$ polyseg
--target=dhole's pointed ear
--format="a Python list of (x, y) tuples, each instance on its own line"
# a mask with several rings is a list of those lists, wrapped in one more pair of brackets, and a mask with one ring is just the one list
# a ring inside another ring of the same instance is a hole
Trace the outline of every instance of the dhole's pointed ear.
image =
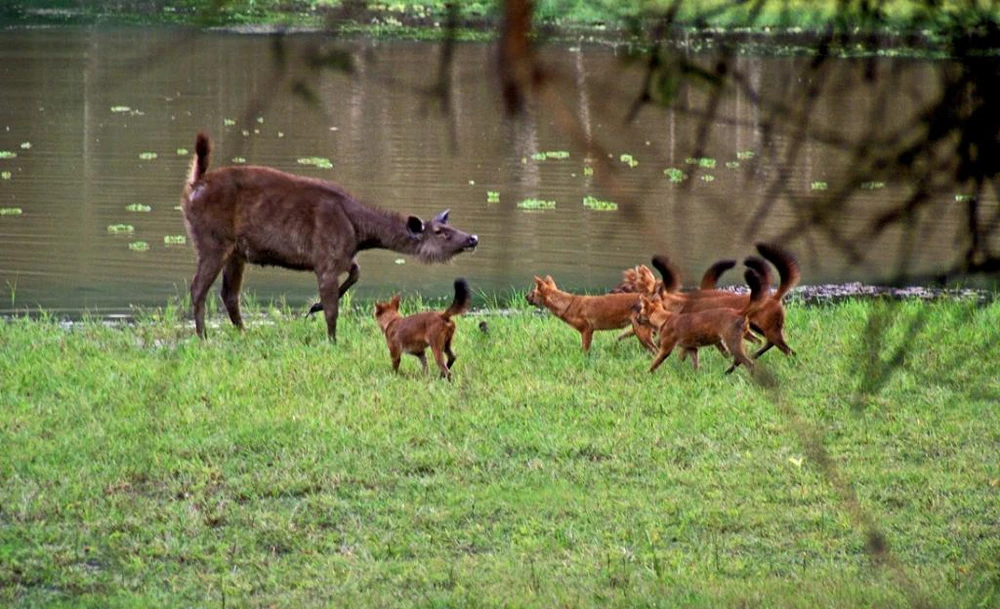
[(433, 221), (439, 223), (443, 224), (447, 224), (449, 216), (450, 209), (446, 209), (436, 216)]
[(419, 218), (415, 216), (408, 216), (406, 223), (406, 227), (409, 232), (414, 236), (419, 235), (424, 232), (425, 226), (423, 221)]
[(398, 309), (400, 304), (401, 299), (401, 295), (397, 294), (391, 298), (390, 303), (390, 307), (394, 309)]
[(549, 285), (555, 285), (554, 279), (549, 275), (546, 275), (545, 279), (545, 283)]
[(544, 280), (538, 276), (536, 274), (534, 277), (534, 281), (536, 285), (540, 286), (544, 284)]

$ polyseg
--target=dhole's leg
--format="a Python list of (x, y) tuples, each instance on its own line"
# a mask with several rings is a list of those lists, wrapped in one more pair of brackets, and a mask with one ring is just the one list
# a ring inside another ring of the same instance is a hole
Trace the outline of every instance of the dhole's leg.
[(694, 348), (688, 348), (683, 351), (689, 355), (691, 360), (694, 371), (699, 369), (698, 349)]
[(441, 346), (436, 344), (431, 347), (434, 358), (441, 372), (441, 378), (450, 378), (450, 372), (449, 367), (446, 363), (443, 351), (440, 347)]
[(238, 328), (242, 330), (244, 326), (241, 316), (239, 302), (241, 285), (242, 283), (245, 262), (234, 254), (226, 264), (223, 270), (221, 293), (223, 301), (232, 323)]
[(199, 258), (197, 269), (191, 285), (191, 299), (197, 335), (201, 338), (205, 338), (204, 314), (205, 310), (205, 299), (209, 289), (221, 270), (223, 265), (222, 256), (217, 254), (203, 256)]
[(633, 326), (625, 328), (622, 332), (617, 338), (618, 341), (624, 340), (633, 335), (637, 333), (636, 329), (634, 324)]
[(673, 344), (661, 344), (660, 349), (649, 370), (650, 373), (654, 372), (671, 353), (674, 346)]
[(750, 370), (752, 370), (754, 366), (753, 361), (747, 357), (742, 347), (742, 343), (738, 340), (731, 341), (730, 350), (733, 356), (733, 362), (730, 367), (726, 370), (726, 374), (730, 374), (740, 365), (744, 365)]
[(427, 363), (426, 355), (424, 351), (417, 353), (413, 354), (418, 358), (421, 363), (422, 367), (422, 371), (426, 374), (428, 368)]
[(769, 340), (767, 340), (763, 347), (757, 350), (752, 357), (755, 359), (759, 358), (761, 356), (776, 345)]
[(451, 336), (446, 341), (444, 345), (444, 351), (447, 356), (447, 368), (450, 370), (456, 361), (457, 357), (454, 353), (451, 348)]
[(591, 346), (593, 333), (593, 329), (589, 327), (586, 327), (581, 330), (582, 342), (583, 351), (588, 352)]

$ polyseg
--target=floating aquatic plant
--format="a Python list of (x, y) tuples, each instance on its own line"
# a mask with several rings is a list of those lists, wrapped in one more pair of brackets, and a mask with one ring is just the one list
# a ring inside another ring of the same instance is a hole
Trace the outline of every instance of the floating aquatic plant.
[(689, 157), (685, 159), (685, 163), (692, 165), (697, 165), (702, 168), (711, 169), (716, 167), (716, 161), (714, 158), (706, 157)]
[(121, 105), (116, 106), (111, 106), (110, 111), (113, 113), (128, 113), (132, 111), (132, 107)]
[(0, 179), (6, 180), (10, 180), (12, 177), (12, 173), (9, 171), (2, 171), (4, 172), (0, 172)]
[(704, 174), (700, 176), (700, 180), (707, 182), (711, 182), (715, 180), (715, 176), (713, 175), (708, 174)]
[(133, 203), (126, 206), (126, 211), (133, 212), (150, 212), (152, 208), (148, 205), (137, 203)]
[(739, 161), (727, 161), (725, 164), (726, 167), (730, 169), (737, 169), (741, 166), (740, 165)]
[(26, 150), (31, 149), (32, 145), (30, 141), (25, 141), (20, 144), (20, 148)]
[(167, 245), (182, 245), (186, 243), (186, 237), (183, 235), (164, 235), (164, 243)]
[(139, 158), (143, 160), (154, 160), (158, 158), (157, 153), (153, 152), (143, 152), (139, 154)]
[(592, 176), (594, 173), (594, 168), (589, 166), (583, 168), (583, 175), (586, 176)]
[(17, 153), (12, 151), (0, 150), (0, 159), (12, 159), (17, 157)]
[(675, 183), (679, 183), (688, 177), (685, 172), (679, 169), (675, 168), (668, 168), (663, 171), (664, 175), (668, 176), (671, 182)]
[(974, 200), (976, 198), (975, 195), (963, 194), (955, 194), (955, 202), (966, 202)]
[(22, 215), (23, 211), (20, 207), (5, 207), (0, 209), (0, 216), (13, 216)]
[(181, 147), (176, 149), (176, 154), (179, 156), (185, 156), (189, 154), (189, 150), (185, 148)]
[(398, 265), (402, 265), (406, 263), (406, 260), (403, 258), (398, 258), (394, 260), (394, 263)]
[(568, 151), (546, 151), (532, 154), (531, 157), (534, 160), (544, 160), (551, 159), (562, 160), (567, 159), (571, 156)]
[(487, 191), (487, 203), (500, 203), (500, 193), (497, 191)]
[(529, 210), (550, 210), (556, 208), (556, 202), (530, 198), (529, 199), (525, 199), (517, 203), (518, 208)]
[(232, 163), (237, 164), (244, 164), (248, 161), (243, 157), (233, 157), (231, 161)]
[(305, 157), (297, 159), (298, 164), (317, 166), (316, 167), (324, 169), (331, 169), (333, 166), (332, 162), (328, 158), (320, 157)]
[(149, 251), (149, 244), (144, 241), (136, 241), (134, 242), (130, 242), (128, 246), (130, 250), (135, 251)]
[(107, 232), (111, 234), (130, 234), (134, 233), (134, 226), (127, 224), (112, 224), (107, 227)]
[(585, 196), (583, 199), (583, 205), (589, 209), (600, 211), (615, 211), (619, 208), (615, 202), (600, 200), (592, 196)]
[(748, 160), (754, 158), (756, 155), (754, 151), (748, 150), (744, 150), (746, 151), (741, 151), (737, 152), (737, 158), (743, 160)]
[(226, 126), (234, 126), (236, 121), (234, 119), (224, 118), (223, 122), (225, 127)]
[(879, 181), (868, 181), (870, 182), (865, 182), (860, 185), (861, 189), (870, 190), (880, 189), (885, 187), (885, 182)]
[(627, 153), (622, 153), (619, 158), (620, 162), (627, 165), (631, 168), (636, 167), (639, 163), (632, 155)]
[(815, 181), (810, 184), (811, 190), (827, 190), (828, 184), (824, 181)]

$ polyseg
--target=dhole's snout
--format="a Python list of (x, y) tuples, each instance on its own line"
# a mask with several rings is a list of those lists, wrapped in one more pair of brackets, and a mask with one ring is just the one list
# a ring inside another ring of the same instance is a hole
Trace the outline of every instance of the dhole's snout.
[(479, 243), (478, 235), (474, 234), (468, 236), (462, 251), (471, 251), (476, 249)]

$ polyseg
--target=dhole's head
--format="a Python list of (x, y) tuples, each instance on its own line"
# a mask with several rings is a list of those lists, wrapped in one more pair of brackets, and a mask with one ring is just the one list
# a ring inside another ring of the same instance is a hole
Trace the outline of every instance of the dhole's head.
[(535, 275), (534, 279), (535, 285), (526, 296), (527, 301), (531, 304), (537, 307), (545, 307), (548, 295), (558, 288), (551, 276), (546, 276), (545, 280)]
[(473, 250), (477, 247), (479, 240), (477, 235), (466, 233), (448, 224), (449, 210), (445, 210), (430, 221), (426, 223), (416, 216), (409, 216), (406, 221), (406, 227), (411, 237), (417, 241), (415, 255), (423, 262), (432, 263), (448, 261), (454, 256), (460, 253)]
[(375, 317), (381, 329), (385, 331), (391, 321), (400, 317), (399, 310), (401, 296), (397, 294), (392, 297), (388, 302), (375, 302)]
[(636, 321), (642, 325), (659, 326), (663, 321), (666, 311), (661, 299), (657, 296), (652, 296), (642, 295), (636, 306)]

